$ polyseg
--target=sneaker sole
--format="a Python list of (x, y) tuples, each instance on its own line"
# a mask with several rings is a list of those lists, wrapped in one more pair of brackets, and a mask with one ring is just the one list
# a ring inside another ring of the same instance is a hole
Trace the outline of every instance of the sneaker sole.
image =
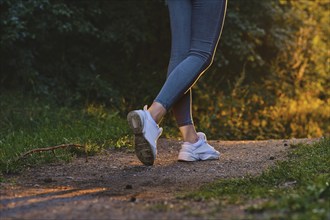
[(183, 162), (191, 162), (198, 161), (215, 160), (219, 160), (220, 156), (220, 154), (197, 154), (198, 158), (192, 157), (190, 153), (186, 153), (182, 152), (183, 153), (180, 153), (178, 157), (178, 161)]
[(155, 160), (153, 153), (152, 148), (149, 143), (144, 137), (143, 132), (143, 122), (140, 116), (137, 112), (133, 111), (127, 115), (127, 120), (129, 125), (133, 132), (134, 136), (134, 143), (135, 153), (138, 158), (144, 165), (151, 166), (154, 164), (154, 160)]
[(209, 160), (219, 160), (220, 156), (221, 155), (215, 154), (211, 154), (213, 155), (200, 155), (200, 160), (204, 161)]
[(191, 162), (198, 161), (198, 159), (192, 157), (190, 153), (180, 152), (178, 157), (178, 161), (183, 162)]

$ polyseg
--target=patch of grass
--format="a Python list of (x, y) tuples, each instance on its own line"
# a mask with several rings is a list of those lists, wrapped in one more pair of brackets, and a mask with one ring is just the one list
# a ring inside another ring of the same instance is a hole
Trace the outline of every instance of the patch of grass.
[[(270, 218), (283, 219), (330, 219), (330, 138), (325, 138), (312, 145), (297, 145), (291, 152), (288, 160), (280, 162), (275, 166), (262, 173), (260, 176), (243, 178), (221, 180), (206, 186), (197, 191), (182, 197), (187, 199), (202, 200), (218, 200), (222, 206), (228, 204), (245, 204), (250, 205), (246, 210), (249, 215), (262, 215)], [(257, 204), (253, 204), (255, 201), (259, 201)]]
[(9, 172), (16, 172), (21, 170), (23, 166), (35, 165), (56, 160), (62, 160), (67, 161), (80, 154), (84, 154), (84, 150), (74, 149), (61, 149), (55, 151), (55, 155), (51, 152), (45, 152), (33, 154), (24, 160), (14, 162), (16, 157), (29, 150), (36, 148), (47, 147), (71, 143), (85, 145), (89, 155), (97, 153), (108, 147), (129, 147), (132, 145), (126, 121), (118, 116), (117, 112), (112, 111), (101, 105), (88, 105), (82, 108), (62, 107), (56, 105), (48, 100), (42, 100), (24, 95), (10, 94), (0, 95), (0, 173)]

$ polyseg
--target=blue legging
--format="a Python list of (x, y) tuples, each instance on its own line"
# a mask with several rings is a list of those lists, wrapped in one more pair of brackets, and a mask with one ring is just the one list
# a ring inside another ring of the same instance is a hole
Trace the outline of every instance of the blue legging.
[(167, 79), (159, 93), (154, 101), (160, 103), (167, 111), (172, 107), (178, 126), (190, 125), (193, 124), (192, 113), (192, 95), (191, 88), (198, 79), (212, 63), (215, 51), (220, 38), (226, 12), (227, 0), (167, 0), (169, 11), (172, 37), (171, 54), (170, 60), (168, 68)]

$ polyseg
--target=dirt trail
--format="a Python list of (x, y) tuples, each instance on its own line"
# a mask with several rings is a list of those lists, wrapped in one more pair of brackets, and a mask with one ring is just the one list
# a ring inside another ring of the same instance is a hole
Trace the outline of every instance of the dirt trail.
[[(181, 200), (177, 198), (178, 194), (191, 191), (205, 184), (221, 178), (243, 177), (249, 175), (257, 175), (277, 161), (285, 159), (291, 144), (304, 143), (310, 143), (316, 140), (304, 139), (256, 141), (208, 141), (222, 154), (220, 160), (188, 163), (177, 162), (177, 155), (180, 148), (180, 142), (172, 140), (160, 139), (158, 149), (158, 157), (153, 167), (142, 166), (133, 152), (127, 152), (116, 150), (110, 150), (101, 155), (89, 157), (89, 161), (85, 163), (85, 158), (76, 158), (73, 162), (65, 164), (61, 163), (32, 168), (28, 169), (18, 176), (11, 177), (9, 182), (1, 183), (0, 215), (1, 219), (151, 219), (202, 219), (207, 218), (207, 213), (212, 212), (212, 202)], [(233, 207), (222, 208), (220, 213), (213, 213), (213, 218), (220, 219), (238, 217), (244, 218), (244, 207)]]

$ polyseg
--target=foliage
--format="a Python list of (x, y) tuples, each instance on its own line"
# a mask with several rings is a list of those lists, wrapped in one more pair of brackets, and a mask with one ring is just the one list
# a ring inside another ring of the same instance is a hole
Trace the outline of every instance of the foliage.
[(15, 172), (21, 169), (22, 166), (28, 166), (56, 160), (68, 160), (77, 155), (84, 153), (80, 151), (64, 150), (56, 150), (56, 157), (49, 152), (38, 154), (34, 154), (23, 161), (14, 162), (18, 156), (27, 151), (36, 148), (40, 148), (54, 146), (62, 144), (79, 144), (87, 146), (88, 155), (98, 153), (106, 148), (113, 147), (131, 147), (131, 141), (128, 135), (128, 130), (127, 123), (118, 116), (117, 112), (107, 110), (104, 106), (88, 105), (83, 108), (76, 108), (58, 107), (47, 100), (34, 99), (16, 94), (17, 95), (0, 95), (0, 115), (2, 119), (0, 123), (0, 172)]
[[(225, 204), (236, 203), (242, 204), (251, 201), (252, 204), (246, 210), (251, 216), (261, 214), (265, 217), (268, 216), (269, 219), (324, 219), (330, 216), (329, 198), (330, 188), (329, 176), (330, 170), (329, 162), (330, 138), (325, 138), (312, 145), (299, 145), (290, 153), (289, 160), (280, 162), (275, 166), (264, 172), (260, 176), (254, 177), (223, 180), (218, 181), (210, 185), (205, 186), (198, 191), (185, 196), (185, 198), (192, 198), (198, 200), (219, 200), (221, 205), (218, 208)], [(254, 204), (253, 201), (262, 201)]]
[[(251, 53), (245, 55), (246, 60), (232, 59), (241, 70), (230, 66), (228, 73), (234, 77), (221, 77), (221, 70), (227, 72), (227, 68), (211, 69), (210, 77), (206, 76), (198, 86), (195, 92), (197, 103), (195, 107), (197, 122), (201, 129), (213, 134), (213, 138), (236, 139), (256, 139), (302, 137), (319, 137), (329, 134), (330, 126), (328, 122), (330, 118), (330, 94), (329, 53), (329, 46), (327, 42), (329, 35), (329, 10), (328, 12), (329, 2), (323, 1), (265, 1), (257, 7), (266, 13), (253, 13), (255, 5), (243, 6), (243, 11), (228, 13), (227, 22), (230, 18), (234, 21), (227, 23), (223, 34), (224, 40), (232, 35), (226, 28), (236, 31), (242, 34), (252, 35), (254, 39), (251, 44), (251, 39), (240, 37), (237, 45), (253, 45)], [(246, 17), (244, 28), (240, 29), (242, 22), (236, 22), (237, 18), (241, 17), (244, 12), (254, 16)], [(229, 9), (241, 10), (239, 1), (229, 5)], [(263, 35), (253, 35), (248, 32), (256, 33), (258, 29)], [(223, 54), (227, 52), (226, 42), (224, 42)], [(209, 87), (210, 83), (217, 87)], [(208, 112), (212, 112), (211, 118)]]
[[(170, 29), (167, 8), (163, 0), (86, 1), (40, 0), (0, 0), (0, 63), (1, 67), (0, 92), (16, 90), (26, 93), (31, 93), (36, 97), (46, 97), (55, 101), (58, 106), (69, 106), (77, 107), (92, 104), (102, 105), (118, 111), (120, 116), (124, 117), (128, 111), (152, 102), (165, 79), (166, 70), (170, 49)], [(206, 132), (210, 138), (233, 139), (256, 139), (324, 136), (330, 132), (330, 106), (329, 43), (329, 1), (260, 0), (249, 0), (249, 4), (239, 0), (229, 0), (225, 24), (217, 53), (213, 65), (194, 87), (194, 118), (199, 130)], [(175, 122), (170, 114), (164, 121), (164, 127), (174, 128)]]
[[(1, 0), (0, 27), (1, 36), (0, 41), (1, 67), (2, 71), (1, 84), (8, 88), (23, 86), (25, 90), (32, 90), (36, 93), (55, 97), (60, 104), (74, 104), (78, 102), (101, 102), (119, 108), (122, 100), (117, 91), (124, 86), (132, 86), (132, 79), (139, 77), (139, 65), (144, 62), (151, 62), (152, 53), (147, 57), (147, 51), (140, 48), (158, 48), (154, 44), (159, 43), (154, 34), (160, 27), (150, 22), (151, 16), (156, 17), (155, 10), (150, 10), (153, 6), (164, 3), (157, 1), (69, 1), (60, 0), (56, 1), (46, 0)], [(143, 54), (137, 55), (140, 50)], [(121, 95), (125, 95), (123, 90)]]

